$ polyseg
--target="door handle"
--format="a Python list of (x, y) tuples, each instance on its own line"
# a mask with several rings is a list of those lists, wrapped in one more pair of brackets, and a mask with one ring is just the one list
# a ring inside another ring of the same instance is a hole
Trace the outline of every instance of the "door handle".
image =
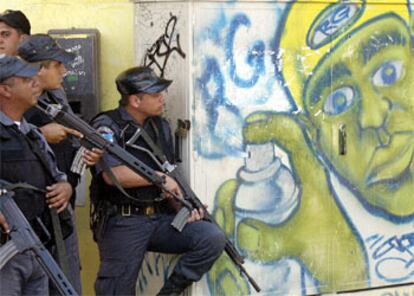
[(341, 124), (338, 129), (338, 139), (339, 155), (345, 155), (346, 153), (346, 126), (345, 124)]

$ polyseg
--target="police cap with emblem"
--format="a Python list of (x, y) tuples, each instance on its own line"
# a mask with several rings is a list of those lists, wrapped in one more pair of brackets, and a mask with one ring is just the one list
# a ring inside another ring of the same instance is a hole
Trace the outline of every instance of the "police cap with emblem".
[(19, 58), (14, 56), (9, 56), (2, 54), (0, 57), (0, 83), (1, 83), (11, 77), (31, 77), (35, 76), (38, 72), (40, 67), (37, 65), (31, 65)]
[(54, 60), (65, 64), (66, 63), (70, 62), (75, 58), (75, 54), (67, 51), (59, 46), (55, 40), (50, 36), (46, 34), (36, 34), (31, 36), (22, 42), (18, 48), (18, 55), (24, 59), (29, 62), (38, 62), (48, 60)]
[(155, 73), (151, 68), (147, 67), (139, 66), (141, 67), (134, 67), (126, 70), (117, 76), (116, 83), (118, 91), (123, 95), (128, 95), (142, 93), (157, 93), (161, 92), (167, 88), (172, 82), (172, 80), (168, 80), (158, 77)]

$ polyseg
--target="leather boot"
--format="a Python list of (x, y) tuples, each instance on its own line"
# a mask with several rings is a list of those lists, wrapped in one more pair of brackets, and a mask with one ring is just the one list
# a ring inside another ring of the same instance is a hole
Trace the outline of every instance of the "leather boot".
[(181, 295), (184, 290), (190, 285), (192, 284), (192, 282), (181, 275), (177, 274), (173, 272), (163, 286), (157, 295), (158, 296), (177, 296)]

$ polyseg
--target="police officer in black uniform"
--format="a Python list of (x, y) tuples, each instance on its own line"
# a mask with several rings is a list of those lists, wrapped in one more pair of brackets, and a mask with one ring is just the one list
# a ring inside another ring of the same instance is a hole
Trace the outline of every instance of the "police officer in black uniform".
[[(60, 47), (52, 37), (46, 34), (34, 34), (24, 40), (19, 46), (17, 51), (19, 56), (28, 62), (41, 64), (41, 69), (38, 75), (40, 84), (42, 91), (41, 98), (46, 101), (52, 104), (60, 104), (69, 112), (73, 112), (69, 104), (65, 93), (62, 87), (63, 77), (67, 70), (65, 64), (72, 62), (76, 56), (72, 53), (67, 51)], [(78, 185), (80, 176), (77, 172), (72, 172), (72, 165), (76, 155), (80, 148), (80, 144), (78, 138), (82, 135), (77, 131), (54, 122), (44, 113), (37, 108), (33, 107), (24, 114), (25, 119), (29, 122), (37, 126), (41, 130), (56, 156), (58, 168), (67, 175), (68, 181), (74, 189)], [(81, 294), (80, 260), (79, 255), (78, 241), (76, 231), (74, 231), (72, 235), (65, 240), (65, 246), (70, 257), (68, 261), (68, 276), (77, 292)], [(81, 150), (83, 154), (83, 162), (88, 165), (93, 165), (99, 159), (100, 155), (95, 148), (95, 152), (88, 150)], [(69, 210), (75, 209), (76, 191), (74, 190), (70, 200), (71, 206)]]
[[(95, 286), (96, 295), (134, 295), (137, 278), (145, 252), (150, 251), (165, 253), (182, 254), (171, 275), (160, 291), (158, 295), (178, 295), (192, 283), (199, 280), (210, 268), (223, 251), (225, 244), (225, 237), (223, 232), (214, 224), (201, 220), (204, 213), (200, 210), (194, 210), (182, 232), (179, 232), (170, 225), (179, 207), (178, 203), (168, 194), (164, 193), (110, 155), (105, 154), (95, 167), (91, 187), (91, 198), (97, 208), (104, 207), (106, 213), (105, 218), (105, 227), (99, 229), (97, 239), (100, 255), (100, 265)], [(151, 151), (153, 146), (149, 145), (142, 137), (138, 137), (131, 145), (125, 145), (134, 135), (138, 129), (144, 129), (154, 144), (170, 162), (174, 164), (173, 153), (173, 144), (169, 123), (161, 117), (164, 106), (164, 90), (173, 82), (158, 77), (149, 67), (135, 67), (122, 72), (116, 79), (117, 88), (121, 95), (120, 106), (116, 109), (100, 114), (93, 120), (93, 124), (104, 137), (119, 144), (136, 157), (165, 177), (165, 188), (181, 197), (181, 191), (175, 180), (162, 173), (156, 161), (146, 152), (135, 147), (140, 147)]]
[[(69, 198), (72, 193), (72, 187), (66, 180), (66, 175), (60, 172), (57, 168), (54, 154), (38, 129), (27, 123), (23, 117), (23, 113), (36, 104), (39, 93), (38, 83), (35, 77), (39, 70), (39, 66), (32, 66), (17, 57), (2, 55), (0, 61), (0, 178), (12, 183), (25, 182), (45, 191), (45, 194), (26, 189), (16, 190), (14, 198), (17, 204), (31, 224), (38, 235), (43, 239), (47, 238), (39, 220), (49, 229), (49, 233), (53, 233), (51, 223), (50, 213), (48, 207), (56, 208), (62, 217), (65, 210), (67, 203), (62, 202)], [(0, 295), (48, 295), (48, 278), (32, 255), (31, 250), (17, 255), (7, 263), (0, 272)], [(65, 231), (64, 235), (68, 235), (71, 230), (69, 225)], [(3, 241), (9, 239), (3, 233)]]
[[(18, 55), (28, 62), (33, 63), (38, 63), (42, 66), (39, 75), (39, 82), (42, 89), (41, 98), (50, 103), (60, 104), (66, 108), (69, 112), (73, 112), (69, 104), (65, 93), (62, 87), (63, 77), (66, 72), (65, 64), (72, 62), (75, 57), (73, 53), (67, 51), (60, 47), (53, 38), (45, 34), (35, 34), (25, 39), (18, 47)], [(71, 171), (72, 162), (80, 146), (78, 139), (82, 135), (77, 131), (66, 127), (52, 121), (50, 117), (35, 107), (28, 110), (24, 115), (25, 119), (29, 122), (39, 127), (56, 155), (59, 169), (67, 174), (68, 180), (75, 189), (79, 180), (79, 175)], [(74, 209), (76, 196), (75, 191), (69, 201)]]

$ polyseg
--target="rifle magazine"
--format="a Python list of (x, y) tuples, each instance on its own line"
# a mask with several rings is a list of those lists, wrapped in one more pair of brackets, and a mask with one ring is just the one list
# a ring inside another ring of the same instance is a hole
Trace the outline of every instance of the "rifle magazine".
[(171, 224), (174, 228), (180, 232), (182, 231), (186, 224), (191, 212), (190, 211), (190, 210), (185, 207), (182, 207), (175, 217)]
[(15, 243), (11, 240), (6, 243), (0, 248), (0, 269), (1, 271), (5, 264), (17, 254), (19, 253), (19, 251)]

